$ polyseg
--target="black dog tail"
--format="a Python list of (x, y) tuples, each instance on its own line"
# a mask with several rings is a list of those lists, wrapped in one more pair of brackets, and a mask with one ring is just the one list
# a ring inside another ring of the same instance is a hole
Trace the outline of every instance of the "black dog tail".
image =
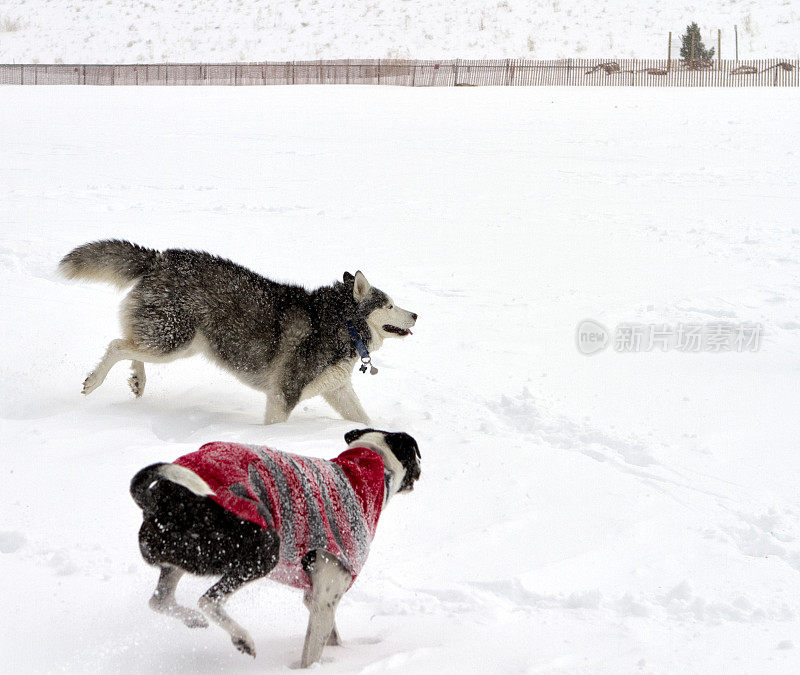
[(167, 481), (182, 486), (198, 496), (206, 496), (215, 494), (209, 486), (200, 476), (193, 471), (185, 467), (169, 463), (157, 463), (140, 470), (131, 481), (130, 490), (133, 499), (139, 507), (146, 511), (153, 509), (151, 490), (159, 481)]
[(124, 288), (148, 272), (156, 263), (160, 254), (158, 251), (120, 240), (104, 240), (85, 244), (76, 248), (63, 257), (58, 266), (58, 272), (67, 278), (110, 283), (120, 288)]

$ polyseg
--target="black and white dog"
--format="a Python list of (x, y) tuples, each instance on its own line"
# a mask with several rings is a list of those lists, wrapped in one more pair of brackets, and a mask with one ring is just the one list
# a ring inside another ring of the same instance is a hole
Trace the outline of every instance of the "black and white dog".
[(120, 288), (132, 287), (121, 306), (122, 338), (111, 341), (101, 361), (83, 382), (83, 394), (88, 395), (101, 385), (113, 364), (130, 359), (132, 371), (128, 384), (136, 397), (142, 396), (145, 386), (145, 363), (165, 363), (201, 353), (246, 384), (267, 394), (266, 424), (286, 421), (299, 401), (319, 395), (343, 418), (367, 425), (371, 423), (352, 386), (351, 375), (359, 360), (369, 362), (369, 352), (380, 348), (385, 338), (409, 336), (418, 314), (399, 308), (387, 294), (371, 285), (361, 272), (343, 274), (342, 281), (310, 291), (300, 286), (276, 282), (228, 260), (199, 251), (172, 249), (157, 251), (117, 239), (86, 243), (64, 256), (58, 269), (66, 278), (108, 282)]
[[(228, 632), (237, 650), (255, 657), (255, 647), (250, 635), (223, 610), (226, 599), (247, 582), (266, 577), (305, 590), (304, 601), (310, 616), (300, 664), (306, 668), (320, 659), (324, 644), (340, 644), (334, 616), (339, 602), (364, 564), (381, 510), (395, 493), (410, 491), (420, 476), (420, 454), (416, 441), (407, 433), (364, 429), (349, 431), (344, 437), (349, 448), (331, 461), (279, 452), (268, 447), (212, 442), (172, 463), (154, 464), (138, 472), (130, 484), (132, 497), (144, 512), (139, 536), (140, 551), (147, 562), (160, 568), (160, 578), (150, 602), (151, 609), (180, 619), (189, 627), (208, 627), (207, 617)], [(177, 604), (174, 593), (177, 584), (184, 572), (221, 577), (198, 601), (202, 613)]]

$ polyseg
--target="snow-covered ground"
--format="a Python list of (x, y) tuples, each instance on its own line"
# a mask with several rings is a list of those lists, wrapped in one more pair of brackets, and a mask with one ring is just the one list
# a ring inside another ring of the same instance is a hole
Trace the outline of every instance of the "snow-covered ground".
[[(387, 343), (375, 356), (379, 376), (355, 376), (355, 387), (378, 426), (410, 431), (420, 442), (424, 474), (413, 494), (397, 498), (384, 513), (370, 559), (338, 613), (345, 646), (324, 652), (324, 672), (646, 672), (796, 672), (800, 662), (800, 154), (792, 141), (800, 130), (800, 92), (793, 90), (403, 90), (375, 87), (112, 89), (4, 88), (0, 117), (0, 319), (2, 331), (0, 425), (0, 593), (4, 618), (0, 648), (4, 672), (277, 672), (297, 666), (307, 617), (298, 593), (263, 580), (240, 592), (229, 605), (257, 642), (255, 662), (235, 651), (222, 630), (191, 631), (146, 606), (157, 575), (139, 557), (136, 538), (140, 514), (126, 492), (131, 474), (150, 462), (175, 458), (209, 440), (241, 440), (324, 457), (340, 452), (349, 423), (336, 418), (320, 399), (305, 402), (286, 424), (261, 427), (264, 399), (199, 357), (148, 369), (148, 390), (140, 401), (130, 397), (123, 363), (90, 398), (80, 396), (80, 382), (118, 332), (116, 311), (121, 295), (107, 286), (65, 283), (53, 274), (58, 259), (75, 245), (98, 238), (121, 237), (152, 247), (195, 247), (222, 254), (272, 277), (316, 287), (357, 269), (420, 317), (414, 337)], [(586, 318), (606, 325), (753, 322), (765, 328), (760, 351), (716, 353), (577, 351), (574, 330)], [(188, 580), (178, 596), (192, 604), (210, 581)]]
[(349, 58), (628, 58), (666, 58), (668, 31), (673, 33), (673, 55), (677, 57), (681, 35), (692, 20), (699, 24), (706, 47), (717, 45), (717, 29), (722, 29), (722, 57), (734, 58), (734, 26), (738, 26), (739, 58), (796, 58), (800, 53), (800, 4), (795, 0), (781, 0), (766, 3), (755, 0), (712, 0), (697, 7), (685, 3), (627, 0), (605, 3), (588, 0), (470, 0), (454, 4), (439, 0), (225, 0), (0, 0), (0, 62), (61, 62), (65, 63), (243, 61)]

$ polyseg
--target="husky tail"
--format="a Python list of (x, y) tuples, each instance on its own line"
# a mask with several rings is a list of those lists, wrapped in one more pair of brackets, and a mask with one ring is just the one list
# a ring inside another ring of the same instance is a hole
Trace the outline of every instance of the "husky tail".
[(59, 272), (67, 278), (106, 282), (121, 288), (124, 288), (149, 271), (156, 263), (159, 255), (157, 251), (120, 240), (104, 240), (85, 244), (76, 248), (63, 257), (58, 266)]
[(196, 473), (185, 467), (170, 463), (156, 463), (139, 471), (131, 481), (130, 490), (132, 497), (136, 504), (145, 511), (153, 510), (154, 506), (152, 499), (151, 491), (159, 482), (163, 481), (180, 486), (199, 496), (214, 495), (213, 489)]

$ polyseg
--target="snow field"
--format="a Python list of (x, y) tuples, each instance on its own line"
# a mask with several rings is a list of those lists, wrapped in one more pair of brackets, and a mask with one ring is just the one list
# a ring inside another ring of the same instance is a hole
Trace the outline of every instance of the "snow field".
[[(394, 500), (383, 515), (368, 563), (337, 615), (345, 646), (325, 650), (325, 672), (794, 672), (798, 663), (800, 536), (797, 363), (800, 308), (797, 152), (792, 143), (800, 97), (795, 91), (519, 90), (395, 90), (387, 88), (279, 87), (264, 89), (8, 89), (0, 115), (2, 358), (1, 588), (10, 620), (0, 641), (9, 668), (17, 672), (212, 672), (281, 671), (298, 664), (306, 617), (298, 594), (269, 582), (255, 583), (231, 600), (229, 611), (253, 634), (259, 658), (252, 662), (236, 652), (220, 629), (193, 632), (146, 607), (157, 574), (140, 560), (135, 539), (140, 514), (126, 492), (131, 475), (149, 462), (173, 459), (209, 440), (246, 441), (319, 456), (336, 455), (351, 424), (336, 418), (320, 399), (306, 402), (285, 425), (262, 427), (263, 397), (199, 358), (148, 368), (147, 392), (138, 402), (127, 392), (125, 364), (115, 366), (102, 388), (83, 400), (79, 384), (117, 333), (118, 292), (104, 286), (64, 283), (53, 274), (58, 259), (79, 242), (122, 237), (149, 246), (202, 248), (233, 259), (271, 277), (316, 287), (357, 269), (420, 317), (413, 338), (391, 341), (374, 354), (379, 376), (355, 376), (356, 391), (378, 427), (408, 430), (421, 444), (423, 474), (414, 493)], [(575, 347), (575, 326), (586, 317), (602, 322), (755, 321), (765, 325), (764, 345), (758, 353), (684, 354), (675, 352), (582, 356)], [(177, 596), (192, 605), (210, 580), (185, 580)]]

